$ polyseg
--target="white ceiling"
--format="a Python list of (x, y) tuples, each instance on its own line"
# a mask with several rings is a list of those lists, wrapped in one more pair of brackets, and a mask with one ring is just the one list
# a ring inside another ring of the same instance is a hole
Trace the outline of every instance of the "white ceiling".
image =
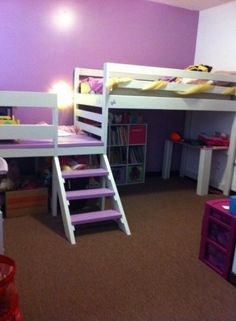
[(199, 11), (217, 6), (223, 4), (234, 1), (236, 0), (148, 0), (154, 2), (161, 3), (169, 5), (174, 6), (185, 8), (191, 10), (197, 10)]

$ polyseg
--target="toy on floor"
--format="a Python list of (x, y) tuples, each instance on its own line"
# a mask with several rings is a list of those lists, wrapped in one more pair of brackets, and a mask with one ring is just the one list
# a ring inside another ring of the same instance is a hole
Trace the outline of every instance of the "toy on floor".
[(18, 189), (19, 186), (21, 181), (21, 177), (19, 168), (17, 162), (13, 159), (8, 162), (8, 171), (0, 180), (0, 191), (7, 191), (15, 189)]
[(4, 177), (6, 178), (2, 178), (0, 182), (0, 190), (1, 192), (13, 190), (15, 187), (14, 182), (8, 177)]
[(172, 131), (174, 132), (171, 132), (170, 136), (170, 140), (174, 142), (179, 142), (183, 140), (183, 139), (182, 135), (178, 132), (176, 131)]
[(12, 116), (0, 116), (0, 124), (4, 124), (5, 125), (9, 124), (13, 124), (17, 125), (15, 124), (20, 124), (20, 121), (16, 119), (15, 118), (14, 116), (10, 117)]

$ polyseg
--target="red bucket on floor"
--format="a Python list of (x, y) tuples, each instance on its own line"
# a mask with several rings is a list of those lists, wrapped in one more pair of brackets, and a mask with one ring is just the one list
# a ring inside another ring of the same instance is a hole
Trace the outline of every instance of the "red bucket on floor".
[(18, 307), (18, 295), (16, 286), (14, 278), (16, 270), (15, 262), (7, 256), (0, 255), (0, 321), (22, 321), (22, 317)]

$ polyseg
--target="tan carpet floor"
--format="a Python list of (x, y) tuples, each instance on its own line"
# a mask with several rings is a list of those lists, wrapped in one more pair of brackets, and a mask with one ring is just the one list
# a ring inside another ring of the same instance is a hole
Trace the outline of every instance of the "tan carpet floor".
[(20, 307), (25, 321), (236, 321), (236, 287), (225, 280), (198, 259), (201, 233), (201, 223), (205, 200), (223, 196), (211, 195), (200, 197), (195, 194), (195, 183), (183, 178), (172, 178), (166, 181), (155, 177), (147, 179), (147, 184), (120, 188), (121, 195), (132, 235), (127, 236), (113, 225), (81, 229), (76, 238), (78, 243), (72, 247), (65, 238), (60, 217), (54, 218), (47, 214), (5, 219), (4, 223), (5, 253), (16, 261), (17, 269), (16, 280), (20, 298)]

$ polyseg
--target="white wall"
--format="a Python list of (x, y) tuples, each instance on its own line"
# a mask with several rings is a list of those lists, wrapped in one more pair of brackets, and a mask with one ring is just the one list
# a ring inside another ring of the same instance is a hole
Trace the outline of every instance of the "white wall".
[(236, 70), (236, 43), (235, 39), (236, 29), (236, 21), (235, 17), (236, 11), (236, 1), (234, 1), (223, 5), (201, 11), (199, 17), (199, 21), (195, 57), (195, 63), (203, 63), (212, 65), (214, 69), (212, 70)]
[[(236, 43), (235, 39), (236, 31), (236, 21), (235, 17), (236, 9), (236, 1), (235, 1), (209, 9), (200, 12), (196, 47), (195, 58), (195, 64), (199, 64), (201, 63), (213, 66), (212, 72), (221, 70), (232, 71), (236, 71)], [(190, 134), (191, 138), (197, 138), (198, 133), (203, 132), (210, 134), (214, 134), (215, 131), (220, 131), (230, 133), (234, 115), (227, 113), (220, 112), (218, 113), (204, 112), (200, 114), (199, 112), (193, 112), (191, 120), (191, 130)], [(216, 152), (213, 158), (211, 177), (211, 185), (221, 188), (224, 182), (224, 171), (227, 157), (225, 152)], [(196, 177), (198, 168), (196, 158), (198, 156), (189, 153), (186, 171), (191, 177)], [(236, 190), (236, 174), (233, 183), (233, 189)]]

